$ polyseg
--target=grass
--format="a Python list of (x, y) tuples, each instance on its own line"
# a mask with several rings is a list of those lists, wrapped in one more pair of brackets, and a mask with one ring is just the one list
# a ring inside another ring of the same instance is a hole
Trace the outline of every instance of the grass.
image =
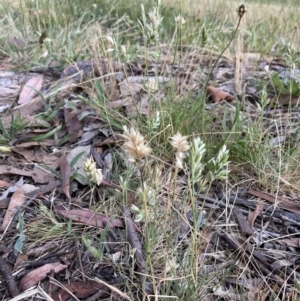
[[(106, 2), (102, 1), (94, 5), (94, 1), (87, 1), (83, 7), (79, 0), (62, 2), (56, 1), (25, 2), (20, 6), (18, 1), (10, 2), (8, 6), (4, 1), (0, 6), (2, 32), (1, 39), (1, 52), (3, 56), (10, 56), (14, 62), (27, 66), (44, 65), (56, 59), (63, 64), (69, 61), (81, 60), (91, 56), (91, 51), (100, 41), (102, 36), (108, 33), (117, 37), (118, 44), (124, 44), (133, 52), (132, 57), (142, 51), (141, 47), (142, 41), (140, 36), (137, 32), (137, 20), (140, 15), (140, 5), (136, 2), (133, 6), (123, 1)], [(236, 23), (236, 14), (235, 10), (239, 3), (232, 1), (202, 1), (201, 3), (190, 1), (189, 5), (180, 6), (180, 0), (176, 3), (166, 1), (162, 7), (163, 23), (159, 29), (162, 44), (168, 42), (174, 33), (175, 28), (174, 19), (180, 12), (184, 15), (188, 22), (181, 35), (181, 43), (185, 45), (191, 45), (197, 48), (203, 44), (203, 30), (206, 35), (206, 47), (217, 52), (221, 51), (228, 40)], [(282, 6), (277, 4), (269, 5), (262, 3), (258, 4), (250, 2), (248, 6), (248, 12), (245, 16), (241, 27), (244, 42), (243, 51), (255, 51), (263, 54), (271, 51), (282, 52), (286, 50), (287, 43), (293, 43), (296, 48), (299, 44), (299, 34), (297, 30), (297, 16), (299, 12), (298, 6), (291, 4)], [(48, 32), (44, 49), (40, 50), (38, 46), (39, 37), (44, 31)], [(21, 46), (13, 42), (14, 38), (19, 39)], [(153, 5), (149, 2), (145, 7), (146, 11)], [(231, 48), (231, 53), (234, 53), (235, 42)], [(129, 10), (128, 6), (134, 8)]]
[[(226, 260), (223, 253), (218, 250), (218, 241), (210, 244), (214, 236), (213, 226), (222, 228), (224, 220), (216, 220), (214, 225), (207, 223), (210, 213), (197, 205), (197, 195), (204, 191), (208, 196), (216, 183), (221, 182), (229, 190), (236, 186), (247, 188), (252, 186), (275, 193), (298, 193), (300, 188), (298, 140), (291, 137), (284, 144), (272, 145), (273, 135), (281, 136), (281, 129), (290, 124), (293, 117), (289, 107), (287, 119), (267, 117), (263, 112), (270, 107), (265, 93), (271, 91), (267, 83), (278, 92), (271, 77), (260, 83), (260, 107), (255, 106), (256, 116), (252, 119), (243, 107), (246, 103), (226, 105), (211, 104), (211, 110), (206, 110), (206, 93), (203, 85), (195, 92), (188, 84), (186, 90), (179, 90), (176, 82), (170, 81), (163, 98), (158, 95), (155, 84), (148, 81), (144, 88), (149, 101), (149, 115), (139, 114), (139, 107), (134, 117), (129, 117), (123, 109), (108, 109), (105, 104), (110, 101), (111, 94), (100, 81), (89, 80), (84, 87), (85, 94), (78, 97), (97, 112), (105, 127), (117, 134), (123, 133), (127, 142), (135, 146), (113, 149), (113, 180), (121, 187), (120, 191), (111, 189), (105, 194), (95, 186), (89, 187), (87, 191), (90, 210), (112, 216), (119, 216), (121, 206), (128, 207), (133, 201), (136, 208), (133, 215), (142, 231), (142, 241), (145, 254), (147, 283), (153, 288), (155, 300), (204, 300), (207, 295), (223, 296), (220, 291), (227, 278), (237, 276), (246, 279), (249, 272), (246, 267), (233, 262), (225, 269), (215, 270), (209, 274), (202, 274), (205, 268)], [(76, 0), (60, 1), (40, 0), (36, 1), (2, 1), (0, 5), (0, 55), (2, 59), (9, 57), (10, 68), (26, 70), (55, 63), (56, 67), (61, 70), (70, 63), (87, 59), (99, 60), (104, 57), (110, 62), (133, 62), (137, 59), (148, 68), (151, 61), (170, 64), (184, 64), (185, 71), (190, 75), (196, 70), (205, 83), (208, 74), (194, 66), (202, 63), (201, 58), (206, 55), (210, 58), (204, 62), (211, 68), (213, 61), (225, 47), (231, 39), (238, 20), (236, 9), (240, 3), (236, 1), (164, 1), (157, 9), (156, 18), (162, 17), (162, 23), (149, 29), (151, 22), (147, 13), (155, 6), (153, 1), (144, 2), (145, 17), (143, 21), (140, 2), (136, 1), (86, 1)], [(296, 1), (248, 1), (246, 5), (248, 10), (243, 18), (237, 34), (223, 56), (233, 63), (250, 51), (263, 56), (284, 57), (292, 70), (294, 64), (298, 64), (300, 37), (297, 25), (300, 8)], [(122, 245), (123, 257), (118, 261), (113, 261), (103, 250), (103, 238), (97, 229), (82, 226), (54, 218), (48, 209), (39, 204), (38, 214), (39, 218), (28, 224), (27, 242), (28, 248), (39, 242), (56, 241), (60, 244), (67, 243), (70, 247), (78, 240), (84, 250), (88, 249), (90, 258), (101, 258), (103, 264), (113, 264), (117, 272), (124, 275), (123, 289), (133, 301), (139, 298), (146, 300), (145, 287), (139, 287), (139, 277), (132, 262), (134, 250), (125, 241), (124, 233), (117, 233)], [(265, 300), (279, 296), (277, 291), (267, 286), (246, 296), (244, 300)], [(136, 153), (131, 152), (138, 143), (134, 140), (138, 133), (130, 135), (123, 132), (123, 125), (135, 128), (153, 152), (139, 154), (145, 146), (142, 142)], [(22, 129), (20, 120), (14, 122), (8, 132), (1, 128), (4, 143), (9, 145)], [(183, 15), (187, 25), (175, 24), (174, 17)], [(179, 131), (184, 137), (173, 139), (173, 147), (169, 141)], [(42, 45), (39, 41), (43, 31), (48, 34)], [(241, 88), (242, 84), (237, 78), (234, 87)], [(100, 251), (93, 254), (92, 244)], [(189, 59), (196, 62), (193, 66), (188, 66)], [(288, 81), (287, 90), (292, 93), (292, 87)], [(79, 200), (86, 200), (85, 196), (79, 196)], [(189, 143), (189, 150), (182, 146)], [(188, 225), (184, 233), (182, 225)]]

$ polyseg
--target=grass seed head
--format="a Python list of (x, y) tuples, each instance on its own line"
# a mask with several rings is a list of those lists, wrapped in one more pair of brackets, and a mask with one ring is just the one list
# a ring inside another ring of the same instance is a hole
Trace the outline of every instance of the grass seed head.
[(197, 137), (192, 140), (191, 147), (189, 150), (189, 155), (188, 153), (189, 161), (189, 167), (192, 171), (193, 179), (194, 182), (198, 182), (202, 180), (202, 174), (205, 165), (202, 162), (204, 155), (206, 151), (205, 144), (200, 138), (201, 137)]
[(144, 210), (139, 209), (136, 205), (132, 204), (130, 209), (132, 213), (136, 214), (135, 215), (134, 222), (140, 222), (144, 219), (145, 215), (145, 214)]
[(96, 185), (100, 185), (103, 180), (103, 176), (102, 171), (101, 169), (97, 169), (96, 165), (96, 161), (95, 163), (92, 156), (86, 160), (84, 164), (84, 170), (86, 173), (88, 178), (91, 183), (95, 183)]
[(180, 153), (184, 152), (188, 150), (189, 150), (190, 146), (188, 140), (187, 141), (187, 136), (182, 136), (178, 131), (178, 133), (170, 138), (170, 142), (173, 147)]
[(160, 14), (161, 1), (158, 1), (157, 3), (152, 10), (148, 13), (148, 18), (149, 16), (150, 23), (147, 22), (147, 18), (145, 12), (144, 6), (145, 5), (141, 4), (141, 13), (142, 15), (141, 20), (138, 21), (139, 23), (140, 28), (144, 37), (144, 38), (148, 45), (152, 43), (157, 43), (159, 40), (159, 28), (162, 22), (163, 18)]
[(146, 82), (145, 83), (145, 88), (148, 92), (153, 93), (157, 91), (158, 91), (159, 88), (157, 80), (154, 78), (148, 78), (150, 79)]
[(151, 153), (152, 149), (145, 144), (145, 138), (141, 135), (139, 131), (137, 131), (133, 128), (128, 129), (125, 125), (124, 128), (123, 126), (124, 132), (122, 136), (125, 139), (125, 143), (123, 144), (124, 150), (128, 157), (128, 158), (131, 162), (135, 162), (136, 160), (140, 160), (145, 157), (146, 157)]
[(175, 164), (176, 168), (183, 169), (183, 158), (182, 154), (184, 153), (176, 153), (176, 162)]
[(109, 35), (106, 35), (105, 38), (111, 45), (115, 45), (116, 43), (114, 39), (114, 38)]
[(237, 9), (237, 12), (240, 18), (247, 12), (247, 10), (244, 4), (240, 5)]
[(146, 200), (148, 206), (154, 206), (156, 203), (156, 197), (155, 190), (151, 188), (144, 182), (142, 186), (137, 189), (137, 194), (141, 200)]
[(167, 273), (173, 272), (178, 269), (180, 265), (177, 262), (176, 258), (172, 256), (172, 257), (167, 259), (165, 267), (166, 274)]
[(11, 152), (11, 148), (6, 146), (0, 146), (0, 152), (5, 153), (10, 153)]
[(121, 49), (122, 54), (125, 56), (127, 56), (127, 50), (125, 45), (121, 45), (120, 49)]
[(207, 166), (209, 170), (209, 174), (210, 180), (211, 182), (216, 179), (225, 180), (227, 179), (229, 172), (230, 172), (228, 168), (229, 160), (229, 151), (226, 146), (227, 145), (223, 145), (218, 154), (216, 158), (211, 159), (207, 164)]
[(186, 22), (185, 18), (180, 15), (179, 14), (176, 18), (175, 16), (175, 22), (176, 26), (181, 26), (185, 24)]

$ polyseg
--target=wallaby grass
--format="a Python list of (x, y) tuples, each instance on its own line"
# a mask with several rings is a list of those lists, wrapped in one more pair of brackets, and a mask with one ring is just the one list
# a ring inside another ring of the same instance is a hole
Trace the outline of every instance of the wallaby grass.
[[(121, 132), (124, 125), (133, 126), (140, 131), (152, 148), (152, 152), (145, 164), (141, 179), (137, 166), (128, 165), (123, 159), (123, 150), (117, 150), (114, 154), (114, 179), (118, 182), (122, 178), (122, 193), (111, 190), (97, 202), (95, 195), (101, 196), (102, 192), (95, 190), (90, 199), (91, 208), (97, 212), (104, 212), (109, 216), (118, 216), (120, 207), (129, 205), (130, 194), (141, 188), (141, 193), (137, 200), (136, 206), (144, 211), (144, 244), (149, 275), (157, 298), (164, 295), (164, 300), (200, 300), (213, 291), (229, 276), (234, 276), (237, 272), (233, 265), (226, 272), (218, 271), (199, 277), (199, 269), (214, 261), (214, 250), (207, 250), (207, 242), (211, 234), (209, 228), (201, 228), (197, 223), (201, 210), (195, 206), (196, 193), (193, 185), (184, 190), (181, 184), (182, 176), (174, 166), (175, 153), (168, 140), (178, 132), (192, 139), (200, 136), (206, 147), (206, 153), (202, 155), (204, 163), (215, 157), (223, 144), (229, 149), (231, 174), (225, 179), (227, 185), (244, 186), (255, 185), (273, 192), (298, 192), (300, 188), (299, 169), (299, 148), (291, 143), (283, 147), (272, 147), (264, 123), (266, 119), (263, 114), (245, 126), (243, 122), (247, 117), (238, 106), (210, 113), (205, 111), (206, 93), (176, 95), (176, 87), (171, 85), (165, 101), (150, 101), (151, 110), (154, 114), (147, 116), (138, 115), (135, 119), (126, 118), (121, 110), (109, 110), (103, 103), (108, 99), (102, 86), (91, 81), (86, 89), (86, 99), (115, 132)], [(160, 40), (153, 46), (145, 48), (144, 39), (139, 30), (137, 19), (141, 19), (141, 1), (83, 1), (79, 0), (59, 1), (55, 0), (21, 1), (2, 1), (0, 5), (0, 53), (2, 58), (9, 57), (14, 68), (27, 70), (36, 66), (45, 66), (56, 60), (60, 68), (70, 63), (81, 60), (105, 57), (111, 60), (132, 61), (137, 57), (150, 61), (158, 54), (159, 61), (161, 45), (169, 45), (170, 62), (177, 46), (190, 46), (190, 53), (204, 51), (213, 54), (220, 53), (229, 42), (238, 20), (235, 9), (240, 3), (236, 1), (210, 0), (164, 1), (160, 13), (163, 19), (158, 31)], [(248, 10), (243, 18), (238, 34), (240, 45), (234, 39), (225, 55), (233, 58), (240, 52), (274, 53), (284, 57), (289, 43), (299, 49), (300, 37), (297, 25), (300, 8), (295, 1), (278, 2), (262, 1), (258, 3), (253, 1), (245, 3)], [(80, 227), (69, 222), (57, 221), (46, 208), (41, 205), (39, 219), (34, 223), (28, 225), (28, 244), (34, 244), (38, 241), (56, 240), (70, 243), (74, 240), (80, 240), (83, 233), (92, 239), (100, 235), (95, 229), (86, 228), (81, 234)], [(184, 237), (174, 246), (174, 234), (178, 231), (189, 210), (192, 210), (193, 223), (189, 237)], [(131, 266), (132, 250), (126, 245), (126, 251), (120, 262), (114, 262), (120, 273), (127, 275)], [(136, 297), (133, 292), (137, 289), (137, 279), (127, 277), (126, 291), (132, 299)], [(145, 204), (147, 191), (143, 183), (148, 185), (155, 196), (156, 203), (148, 208)], [(181, 14), (187, 20), (186, 26), (177, 29), (173, 18)], [(260, 299), (253, 295), (253, 300), (264, 300), (272, 289), (260, 292)], [(144, 2), (146, 14), (154, 6), (154, 1)], [(48, 35), (41, 48), (39, 42), (39, 36), (46, 31)], [(104, 36), (109, 35), (115, 39), (115, 45), (110, 45)], [(120, 45), (125, 45), (127, 50), (126, 58), (120, 51)], [(110, 259), (101, 253), (102, 260), (112, 263)], [(105, 51), (113, 46), (115, 51), (110, 54)], [(206, 170), (202, 177), (203, 183), (208, 173)], [(100, 251), (101, 244), (95, 243)], [(192, 171), (189, 180), (193, 182)], [(205, 188), (210, 188), (211, 182)]]

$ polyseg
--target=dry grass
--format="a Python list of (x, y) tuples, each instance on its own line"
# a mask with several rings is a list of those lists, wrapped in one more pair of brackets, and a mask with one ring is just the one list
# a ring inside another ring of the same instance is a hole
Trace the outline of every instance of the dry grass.
[[(245, 281), (254, 274), (248, 267), (253, 255), (234, 261), (228, 260), (228, 250), (226, 244), (220, 245), (219, 234), (227, 231), (240, 239), (236, 223), (231, 220), (232, 207), (228, 203), (217, 212), (198, 204), (198, 193), (205, 191), (205, 197), (214, 193), (214, 185), (221, 185), (226, 192), (235, 191), (236, 187), (244, 188), (253, 185), (275, 192), (300, 191), (299, 168), (299, 149), (294, 150), (270, 147), (265, 125), (266, 120), (254, 105), (256, 117), (246, 123), (247, 111), (240, 111), (239, 105), (220, 106), (213, 111), (206, 110), (206, 93), (200, 90), (198, 95), (191, 90), (178, 93), (179, 89), (175, 84), (168, 86), (165, 99), (154, 102), (153, 111), (156, 115), (123, 117), (125, 111), (109, 110), (105, 105), (107, 93), (91, 79), (85, 88), (85, 102), (97, 112), (106, 127), (118, 134), (125, 123), (136, 128), (140, 133), (130, 130), (131, 135), (137, 135), (136, 139), (117, 149), (112, 149), (114, 171), (112, 177), (122, 190), (88, 187), (71, 200), (70, 206), (88, 209), (111, 216), (122, 215), (121, 206), (129, 207), (133, 201), (137, 208), (133, 215), (139, 228), (147, 267), (142, 273), (147, 273), (147, 280), (153, 288), (156, 300), (162, 297), (166, 300), (204, 300), (208, 294), (213, 298), (221, 297), (223, 292), (219, 290), (229, 277)], [(21, 7), (20, 1), (4, 1), (0, 4), (1, 55), (10, 57), (12, 64), (29, 69), (33, 66), (45, 66), (54, 61), (59, 61), (62, 67), (74, 61), (90, 58), (100, 61), (104, 57), (110, 61), (133, 61), (138, 56), (140, 65), (155, 61), (155, 56), (162, 49), (169, 51), (156, 60), (165, 64), (182, 63), (190, 76), (194, 71), (205, 79), (206, 74), (194, 66), (203, 63), (205, 53), (208, 66), (229, 42), (238, 20), (236, 9), (240, 3), (236, 1), (211, 0), (163, 1), (164, 5), (171, 11), (168, 19), (165, 15), (160, 41), (147, 48), (143, 44), (145, 38), (139, 33), (134, 11), (140, 11), (140, 7), (134, 6), (132, 10), (121, 9), (117, 2), (106, 8), (107, 2), (103, 0), (103, 8), (95, 8), (90, 0), (83, 8), (81, 1), (70, 1), (73, 7), (51, 0), (25, 2)], [(223, 59), (231, 67), (235, 61), (234, 78), (235, 92), (242, 95), (244, 80), (241, 70), (247, 62), (243, 59), (246, 52), (267, 52), (284, 53), (287, 43), (292, 43), (297, 50), (300, 45), (300, 34), (297, 28), (300, 7), (249, 3), (237, 35)], [(88, 260), (87, 266), (92, 267), (96, 260), (85, 248), (81, 241), (82, 233), (87, 234), (101, 255), (100, 266), (111, 265), (124, 277), (123, 289), (133, 300), (146, 298), (144, 289), (139, 285), (140, 275), (136, 272), (134, 264), (134, 249), (127, 243), (127, 235), (123, 229), (116, 233), (122, 256), (119, 261), (113, 262), (108, 252), (104, 254), (99, 239), (107, 237), (98, 229), (57, 219), (52, 210), (41, 205), (34, 210), (37, 215), (27, 216), (27, 247), (54, 240), (65, 249), (75, 251), (75, 241), (80, 242)], [(249, 293), (243, 295), (242, 290), (224, 292), (224, 298), (230, 300), (239, 296), (247, 300), (263, 300), (279, 297), (279, 291), (269, 285), (268, 279), (258, 273), (265, 280)], [(178, 132), (188, 136), (188, 142), (178, 135), (186, 143), (174, 150), (168, 140)], [(180, 13), (189, 21), (179, 34), (178, 28), (174, 30), (174, 16)], [(41, 49), (38, 43), (38, 33), (48, 31), (48, 38)], [(27, 43), (25, 47), (20, 49), (11, 44), (13, 36)], [(177, 45), (188, 45), (187, 50), (182, 57), (174, 54)], [(229, 265), (205, 274), (206, 267), (213, 268), (221, 262)], [(187, 156), (188, 144), (196, 141), (200, 144)], [(126, 59), (121, 54), (121, 45), (125, 45), (128, 51)], [(151, 100), (156, 100), (154, 92), (144, 87)], [(202, 137), (206, 145), (206, 153), (202, 146), (197, 137)], [(116, 40), (113, 44), (104, 36), (108, 34)], [(131, 160), (127, 160), (123, 150), (125, 146)], [(228, 159), (232, 173), (228, 177)], [(217, 156), (220, 150), (224, 162)], [(79, 13), (76, 17), (71, 15), (71, 11)], [(141, 153), (134, 151), (134, 147), (138, 147)], [(225, 144), (230, 150), (230, 159)], [(81, 278), (81, 271), (75, 276)], [(115, 48), (110, 53), (107, 48)], [(235, 290), (234, 284), (230, 289)]]
[[(246, 44), (244, 50), (246, 52), (251, 51), (274, 50), (280, 44), (293, 43), (297, 49), (300, 45), (300, 34), (297, 21), (300, 11), (299, 5), (295, 2), (290, 4), (286, 3), (282, 4), (273, 2), (266, 4), (261, 1), (260, 3), (250, 2), (245, 3), (247, 10), (242, 23), (243, 25), (240, 30), (244, 36)], [(203, 0), (196, 1), (194, 0), (186, 0), (182, 6), (182, 15), (188, 14), (193, 17), (194, 22), (190, 26), (189, 30), (192, 32), (197, 31), (197, 27), (201, 27), (201, 23), (207, 21), (212, 20), (215, 26), (215, 30), (223, 26), (231, 32), (236, 21), (236, 8), (243, 2), (237, 1), (209, 0), (211, 1)], [(175, 5), (180, 6), (180, 0), (174, 1), (166, 0), (165, 3), (171, 7)]]

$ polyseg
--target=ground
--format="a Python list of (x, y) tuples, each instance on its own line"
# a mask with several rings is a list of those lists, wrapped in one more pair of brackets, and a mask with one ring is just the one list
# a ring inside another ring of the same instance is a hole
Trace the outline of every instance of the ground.
[(299, 282), (299, 227), (300, 223), (299, 184), (299, 55), (300, 37), (297, 25), (300, 7), (297, 1), (249, 1), (242, 4), (235, 1), (165, 1), (138, 3), (134, 1), (89, 1), (71, 0), (67, 2), (41, 0), (37, 1), (3, 1), (0, 5), (0, 115), (0, 223), (0, 295), (2, 300), (249, 300), (298, 300)]

